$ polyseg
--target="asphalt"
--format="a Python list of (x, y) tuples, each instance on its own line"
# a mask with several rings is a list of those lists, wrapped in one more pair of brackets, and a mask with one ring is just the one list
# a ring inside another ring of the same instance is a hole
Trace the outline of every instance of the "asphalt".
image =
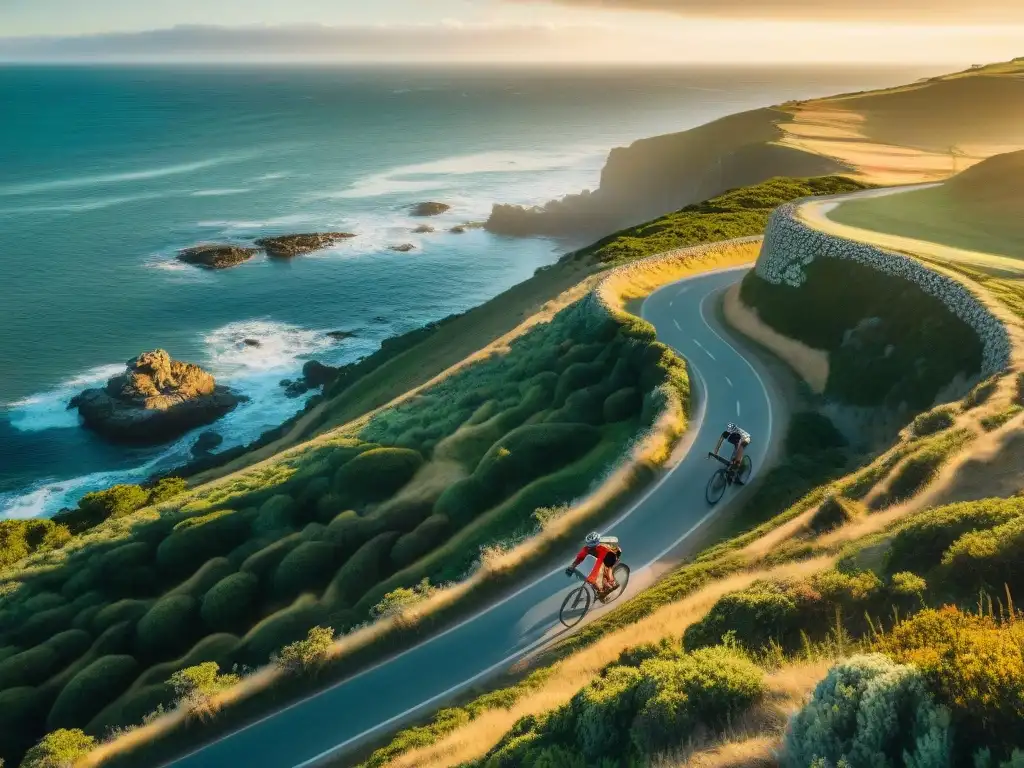
[[(174, 768), (222, 768), (229, 765), (250, 768), (307, 768), (325, 763), (345, 750), (376, 737), (409, 718), (435, 709), (456, 693), (544, 645), (565, 635), (557, 616), (564, 595), (574, 584), (560, 569), (538, 578), (473, 616), (405, 652), (197, 750), (173, 763)], [(749, 449), (755, 478), (772, 444), (781, 438), (782, 425), (773, 424), (774, 397), (764, 368), (754, 354), (744, 353), (716, 319), (716, 296), (743, 276), (744, 269), (706, 273), (663, 287), (645, 300), (641, 314), (656, 326), (659, 338), (686, 357), (698, 395), (688, 434), (690, 449), (662, 480), (604, 531), (617, 536), (633, 572), (624, 600), (637, 591), (654, 568), (663, 567), (684, 540), (721, 509), (728, 515), (728, 499), (744, 489), (731, 487), (718, 507), (709, 507), (704, 496), (706, 483), (718, 464), (706, 458), (726, 423), (735, 421), (754, 437)], [(593, 610), (587, 619), (613, 608), (609, 606)], [(566, 551), (567, 566), (576, 551)]]

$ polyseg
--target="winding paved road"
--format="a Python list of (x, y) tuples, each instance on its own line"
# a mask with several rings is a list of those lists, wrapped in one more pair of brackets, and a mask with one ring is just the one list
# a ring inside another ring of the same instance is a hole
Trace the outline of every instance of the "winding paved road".
[[(571, 583), (560, 569), (539, 578), (468, 619), (401, 654), (177, 760), (174, 768), (304, 768), (320, 765), (344, 750), (377, 735), (415, 714), (440, 706), (451, 695), (560, 636), (557, 612)], [(707, 480), (718, 465), (705, 459), (726, 422), (737, 422), (755, 437), (749, 450), (756, 474), (781, 429), (772, 418), (773, 401), (766, 374), (755, 356), (739, 354), (716, 319), (714, 297), (743, 276), (744, 268), (705, 273), (664, 287), (645, 300), (641, 314), (656, 326), (659, 338), (686, 356), (699, 396), (691, 424), (692, 448), (658, 484), (607, 529), (622, 541), (625, 560), (634, 568), (629, 593), (635, 593), (646, 572), (672, 558), (671, 552), (714, 513), (703, 498)], [(723, 504), (741, 490), (729, 489)], [(567, 564), (575, 552), (566, 551)]]

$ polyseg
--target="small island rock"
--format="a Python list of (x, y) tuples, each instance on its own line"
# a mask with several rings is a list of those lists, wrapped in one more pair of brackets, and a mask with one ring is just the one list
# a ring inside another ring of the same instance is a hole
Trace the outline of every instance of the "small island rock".
[(436, 232), (435, 228), (429, 225), (424, 224), (418, 226), (411, 231), (415, 234), (427, 234)]
[(455, 234), (462, 234), (466, 233), (467, 229), (466, 225), (457, 225), (452, 227), (449, 231)]
[(246, 338), (242, 340), (242, 344), (247, 347), (251, 347), (258, 348), (262, 346), (261, 342), (259, 340), (251, 338)]
[(71, 401), (68, 408), (77, 408), (86, 427), (113, 441), (153, 444), (169, 441), (201, 425), (211, 423), (233, 409), (243, 400), (225, 387), (217, 385), (213, 376), (195, 364), (172, 360), (165, 350), (154, 350), (140, 355), (127, 363), (127, 372), (110, 378), (105, 387), (85, 390)]
[(337, 330), (326, 332), (326, 336), (333, 339), (342, 340), (356, 336), (355, 331)]
[(216, 432), (211, 430), (202, 432), (192, 447), (191, 452), (192, 456), (197, 458), (208, 455), (223, 443), (224, 437)]
[(302, 370), (304, 380), (310, 388), (314, 388), (322, 386), (334, 380), (338, 373), (338, 369), (334, 367), (326, 365), (315, 360), (312, 360), (305, 363)]
[(422, 202), (413, 206), (411, 212), (413, 216), (423, 217), (440, 215), (450, 210), (451, 206), (443, 202)]
[(332, 246), (338, 241), (354, 237), (354, 234), (345, 232), (324, 232), (320, 233), (303, 233), (264, 238), (255, 241), (256, 245), (264, 249), (269, 256), (277, 258), (290, 258)]
[(179, 250), (177, 258), (182, 262), (207, 269), (223, 269), (238, 265), (250, 258), (259, 251), (255, 248), (249, 248), (228, 244), (202, 244)]
[(402, 253), (409, 252), (416, 249), (414, 244), (408, 243), (402, 244), (389, 246), (389, 250)]

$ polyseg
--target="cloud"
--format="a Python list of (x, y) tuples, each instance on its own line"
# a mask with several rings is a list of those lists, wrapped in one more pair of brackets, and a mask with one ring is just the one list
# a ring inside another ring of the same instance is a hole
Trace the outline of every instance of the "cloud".
[(860, 21), (901, 22), (925, 24), (982, 24), (1024, 21), (1024, 3), (1019, 0), (979, 0), (965, 3), (961, 0), (506, 0), (512, 3), (552, 4), (581, 8), (617, 11), (657, 11), (693, 17), (743, 19), (811, 21)]

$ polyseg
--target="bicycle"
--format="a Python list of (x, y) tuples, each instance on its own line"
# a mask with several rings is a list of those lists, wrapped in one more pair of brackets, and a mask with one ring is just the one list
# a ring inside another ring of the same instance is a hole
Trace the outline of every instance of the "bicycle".
[(707, 457), (716, 459), (725, 466), (716, 470), (710, 479), (706, 487), (706, 499), (709, 504), (714, 505), (723, 497), (727, 487), (734, 484), (744, 485), (752, 470), (752, 463), (748, 455), (744, 455), (738, 467), (728, 460), (713, 452), (709, 452)]
[(583, 582), (580, 585), (572, 589), (563, 601), (559, 614), (560, 622), (570, 629), (581, 621), (595, 601), (599, 600), (605, 604), (612, 602), (622, 595), (628, 583), (630, 575), (630, 567), (620, 561), (613, 568), (613, 577), (617, 583), (617, 587), (610, 591), (604, 591), (599, 595), (593, 585), (582, 575), (578, 569), (574, 569), (574, 575)]

